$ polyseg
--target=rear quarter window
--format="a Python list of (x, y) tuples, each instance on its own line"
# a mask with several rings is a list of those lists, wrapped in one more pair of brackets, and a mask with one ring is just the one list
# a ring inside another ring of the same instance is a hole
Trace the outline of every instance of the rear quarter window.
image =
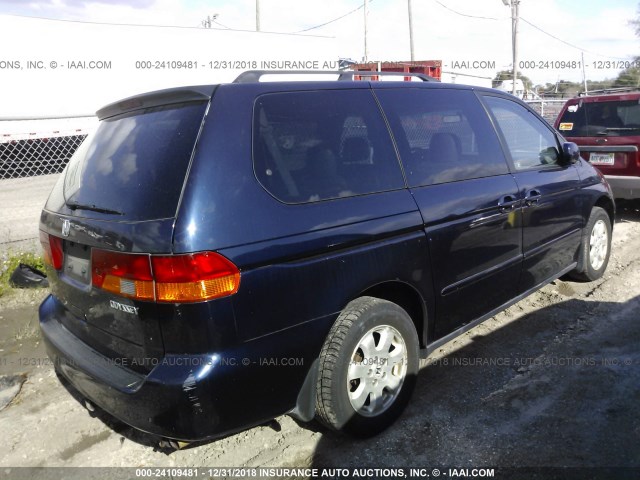
[(255, 101), (253, 129), (253, 157), (255, 174), (263, 187), (277, 199), (286, 203), (304, 203), (366, 194), (403, 188), (404, 182), (398, 161), (388, 130), (370, 91), (360, 90), (329, 90), (325, 91), (275, 93), (262, 95)]

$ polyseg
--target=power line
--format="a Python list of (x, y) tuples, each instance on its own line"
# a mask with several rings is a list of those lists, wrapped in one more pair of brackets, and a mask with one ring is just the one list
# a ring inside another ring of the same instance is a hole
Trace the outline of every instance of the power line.
[[(575, 45), (560, 38), (544, 30), (521, 16), (519, 18), (530, 26), (544, 34), (566, 45), (586, 53), (590, 53), (590, 54), (605, 58), (609, 58), (621, 60), (627, 60), (628, 58), (617, 57), (608, 55), (603, 55), (599, 53), (590, 51), (579, 46)], [(436, 3), (448, 10), (460, 16), (486, 20), (502, 20), (502, 18), (488, 17), (466, 14), (455, 10), (446, 5), (439, 0), (432, 0)]]
[(472, 15), (459, 12), (449, 7), (438, 0), (434, 0), (435, 2), (444, 8), (460, 16), (471, 18), (483, 19), (488, 20), (501, 20), (500, 18), (488, 17)]
[[(120, 23), (108, 22), (102, 22), (86, 20), (79, 20), (63, 19), (38, 16), (2, 13), (1, 16), (39, 20), (54, 22), (59, 22), (79, 24), (130, 27), (166, 28), (197, 30), (210, 30), (197, 26), (172, 25), (150, 24)], [(247, 32), (256, 33), (255, 30), (251, 30), (230, 28), (218, 22), (214, 22), (229, 31), (238, 32)], [(296, 33), (282, 32), (270, 32), (262, 31), (259, 33), (264, 33), (282, 35), (296, 35)], [(310, 36), (327, 38), (326, 36), (320, 35), (307, 35)], [(212, 30), (223, 30), (220, 28), (212, 28)]]
[(76, 20), (55, 18), (39, 16), (12, 14), (1, 14), (5, 16), (48, 21), (81, 24), (115, 26), (140, 27), (167, 28), (192, 29), (202, 29), (202, 27), (187, 26), (179, 25), (142, 24), (126, 23), (101, 22), (86, 20)]
[(228, 30), (233, 30), (233, 29), (215, 20), (212, 20), (212, 22)]
[[(607, 55), (603, 55), (596, 52), (593, 52), (573, 44), (562, 39), (544, 30), (521, 16), (519, 18), (530, 26), (544, 34), (566, 45), (586, 53), (588, 53), (605, 58), (609, 58), (621, 60), (628, 60), (624, 58)], [(486, 20), (503, 20), (500, 18), (479, 16), (467, 14), (454, 10), (443, 3), (439, 0), (432, 0), (436, 3), (448, 10), (460, 16)]]
[[(14, 14), (1, 14), (4, 16), (48, 21), (94, 25), (117, 26), (136, 27), (159, 28), (194, 29), (203, 29), (200, 27), (177, 25), (145, 24), (127, 23), (102, 22), (85, 20), (77, 20), (53, 18), (48, 17)], [(521, 16), (520, 19), (535, 29), (559, 42), (583, 52), (592, 54), (600, 57), (621, 60), (626, 60), (629, 58), (618, 57), (602, 54), (588, 50), (564, 40), (544, 30)], [(272, 33), (286, 35), (293, 35), (317, 29), (342, 19), (362, 9), (365, 5), (363, 4), (356, 8), (336, 18), (318, 25), (294, 32), (262, 32), (265, 33)], [(458, 15), (469, 18), (473, 18), (487, 20), (502, 20), (499, 18), (478, 16), (466, 14), (452, 9), (438, 0), (432, 0), (444, 8)], [(254, 32), (253, 30), (237, 29), (231, 28), (216, 21), (212, 21), (226, 30), (240, 32)], [(370, 3), (374, 0), (367, 0)]]
[(217, 21), (217, 19), (219, 15), (217, 14), (213, 14), (213, 16), (208, 15), (206, 19), (205, 19), (200, 23), (202, 24), (204, 28), (211, 29), (212, 27), (212, 23), (214, 23), (226, 29), (231, 30), (231, 28)]
[[(300, 33), (320, 28), (329, 24), (333, 23), (354, 13), (360, 10), (364, 7), (364, 2), (363, 4), (345, 14), (324, 23), (311, 27), (298, 31), (292, 33)], [(370, 3), (374, 0), (368, 0), (368, 3)]]
[(532, 27), (552, 38), (573, 48), (583, 51), (587, 51), (587, 50), (563, 40), (537, 26), (523, 17), (520, 17), (520, 19)]
[(568, 42), (544, 30), (521, 16), (520, 15), (520, 19), (535, 29), (552, 38), (566, 45), (581, 51), (587, 53), (605, 58), (609, 58), (621, 60), (626, 60), (629, 58), (624, 58), (607, 55), (603, 55), (596, 52), (593, 52)]

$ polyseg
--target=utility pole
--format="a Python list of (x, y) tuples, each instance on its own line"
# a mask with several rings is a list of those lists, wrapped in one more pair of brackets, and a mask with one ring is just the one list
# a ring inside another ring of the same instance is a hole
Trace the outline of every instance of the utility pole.
[(368, 60), (368, 53), (367, 34), (368, 36), (367, 29), (367, 21), (368, 11), (367, 4), (368, 0), (363, 0), (364, 2), (364, 58), (363, 60), (365, 64)]
[(515, 95), (516, 91), (516, 85), (518, 65), (518, 31), (519, 9), (520, 0), (502, 0), (503, 4), (511, 7), (512, 29), (512, 41), (513, 77), (512, 94)]
[(415, 60), (414, 49), (413, 26), (412, 13), (412, 0), (408, 0), (408, 9), (409, 27), (410, 49), (410, 59), (412, 62)]
[(260, 0), (255, 0), (256, 2), (256, 31), (260, 32)]
[(220, 14), (215, 14), (212, 16), (208, 15), (206, 19), (202, 20), (201, 24), (204, 28), (211, 29), (212, 27), (212, 23), (216, 20), (219, 15)]
[(588, 95), (587, 81), (586, 76), (585, 69), (584, 56), (584, 52), (581, 52), (582, 68), (582, 72), (584, 89), (585, 95)]

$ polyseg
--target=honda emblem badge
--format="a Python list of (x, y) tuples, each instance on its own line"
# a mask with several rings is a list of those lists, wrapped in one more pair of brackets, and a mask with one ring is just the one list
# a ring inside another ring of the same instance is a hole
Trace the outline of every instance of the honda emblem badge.
[(66, 219), (64, 219), (62, 225), (62, 234), (64, 237), (68, 237), (70, 232), (70, 221)]

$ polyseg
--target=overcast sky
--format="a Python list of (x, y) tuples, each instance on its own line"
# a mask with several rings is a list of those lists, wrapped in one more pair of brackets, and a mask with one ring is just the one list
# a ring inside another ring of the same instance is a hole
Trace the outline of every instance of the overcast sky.
[[(194, 60), (202, 66), (213, 60), (312, 60), (342, 57), (361, 61), (364, 56), (364, 17), (363, 0), (260, 0), (261, 31), (314, 36), (237, 34), (229, 30), (255, 30), (255, 0), (47, 0), (32, 2), (21, 0), (0, 0), (0, 81), (5, 87), (0, 93), (0, 117), (17, 112), (13, 105), (24, 95), (34, 95), (33, 89), (41, 90), (40, 101), (57, 111), (66, 105), (68, 110), (94, 111), (102, 101), (160, 86), (199, 83), (215, 78), (220, 71), (141, 71), (134, 66), (137, 59)], [(628, 21), (637, 16), (638, 0), (597, 1), (593, 0), (520, 0), (519, 60), (526, 63), (523, 73), (537, 83), (555, 82), (559, 79), (581, 81), (584, 76), (581, 61), (584, 54), (586, 78), (593, 80), (615, 77), (625, 62), (640, 54), (640, 42)], [(419, 60), (443, 60), (445, 74), (443, 80), (465, 83), (483, 84), (499, 70), (511, 68), (511, 30), (510, 9), (500, 0), (413, 0), (415, 58)], [(368, 7), (368, 61), (396, 61), (410, 59), (407, 0), (370, 0)], [(108, 71), (69, 72), (67, 61), (99, 59), (112, 62)], [(205, 32), (200, 27), (202, 19), (215, 14), (215, 31)], [(26, 69), (26, 61), (43, 61), (38, 69)], [(82, 22), (144, 25), (122, 27)], [(54, 73), (50, 65), (53, 60), (61, 64)], [(69, 97), (71, 83), (77, 95)], [(75, 105), (80, 96), (83, 100), (82, 106)]]

